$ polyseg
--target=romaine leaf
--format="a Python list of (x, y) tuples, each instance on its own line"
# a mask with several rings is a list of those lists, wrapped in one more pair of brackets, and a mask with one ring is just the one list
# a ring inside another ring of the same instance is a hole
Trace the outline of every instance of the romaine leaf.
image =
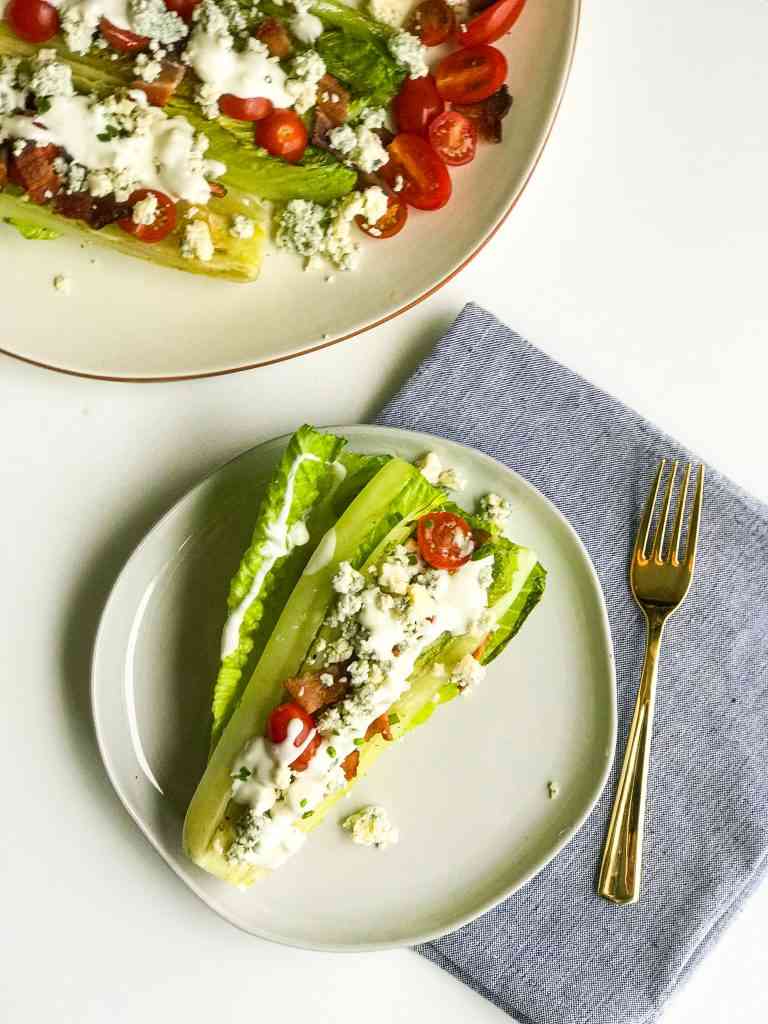
[(52, 240), (60, 237), (60, 232), (48, 227), (27, 222), (12, 216), (6, 216), (4, 221), (15, 228), (25, 239), (32, 240)]
[(487, 664), (496, 658), (519, 631), (527, 618), (542, 598), (545, 589), (547, 572), (538, 561), (531, 570), (517, 596), (501, 619), (484, 649), (481, 659), (482, 664)]
[(222, 660), (213, 695), (212, 748), (216, 744), (244, 689), (243, 671), (251, 655), (258, 657), (267, 642), (284, 603), (310, 557), (314, 546), (309, 543), (294, 545), (290, 551), (289, 530), (298, 523), (304, 523), (311, 537), (312, 530), (311, 513), (340, 479), (335, 464), (346, 442), (343, 438), (321, 433), (305, 424), (292, 436), (260, 502), (251, 542), (231, 583), (228, 601), (229, 620), (225, 632), (228, 647), (235, 646)]
[(374, 36), (366, 38), (341, 30), (326, 31), (317, 41), (316, 48), (326, 65), (328, 72), (350, 89), (359, 106), (385, 107), (398, 92), (406, 74), (405, 70), (392, 57), (385, 42)]

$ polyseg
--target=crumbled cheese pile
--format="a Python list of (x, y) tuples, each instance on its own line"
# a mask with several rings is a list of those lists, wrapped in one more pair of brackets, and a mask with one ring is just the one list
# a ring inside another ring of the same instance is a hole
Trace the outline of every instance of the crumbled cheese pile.
[(405, 31), (398, 31), (389, 38), (388, 45), (390, 52), (397, 62), (408, 68), (409, 78), (420, 78), (428, 75), (429, 69), (426, 60), (426, 50), (417, 37)]
[(386, 119), (386, 111), (382, 108), (365, 108), (356, 122), (346, 123), (334, 129), (329, 133), (328, 140), (331, 148), (344, 157), (346, 162), (365, 173), (371, 173), (377, 171), (389, 161), (389, 155), (376, 131), (384, 126)]
[(499, 528), (503, 528), (512, 512), (512, 508), (509, 502), (504, 498), (494, 493), (489, 493), (480, 499), (479, 504), (480, 514), (486, 519)]
[(342, 823), (342, 828), (349, 833), (353, 842), (359, 845), (384, 849), (395, 844), (399, 841), (399, 831), (392, 823), (384, 807), (371, 805), (363, 808), (347, 817)]
[(148, 37), (157, 45), (171, 45), (186, 37), (189, 29), (180, 16), (167, 8), (163, 0), (103, 0), (99, 2), (92, 0), (61, 0), (55, 4), (59, 11), (62, 32), (71, 51), (77, 54), (86, 54), (94, 43), (94, 37), (99, 29), (99, 23), (103, 16), (118, 28), (127, 30), (137, 35)]
[(353, 270), (358, 260), (359, 247), (352, 239), (352, 223), (357, 216), (363, 217), (367, 224), (374, 224), (386, 213), (388, 202), (386, 194), (376, 185), (361, 191), (356, 191), (327, 207), (305, 200), (297, 199), (289, 202), (278, 217), (276, 236), (277, 246), (295, 253), (312, 262), (316, 258), (325, 258), (341, 270)]
[(398, 29), (402, 27), (422, 0), (369, 0), (368, 7), (369, 12), (374, 19), (393, 28)]
[(466, 482), (459, 472), (451, 467), (444, 467), (441, 458), (434, 452), (428, 452), (418, 458), (414, 463), (429, 483), (446, 488), (448, 490), (460, 491), (465, 488)]

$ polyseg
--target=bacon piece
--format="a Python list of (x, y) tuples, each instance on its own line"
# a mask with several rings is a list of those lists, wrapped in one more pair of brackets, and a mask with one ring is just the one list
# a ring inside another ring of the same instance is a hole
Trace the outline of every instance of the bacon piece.
[(0, 191), (4, 188), (8, 180), (8, 156), (5, 147), (0, 147)]
[(133, 82), (130, 88), (144, 91), (147, 96), (150, 104), (157, 107), (163, 107), (173, 95), (184, 78), (186, 70), (185, 65), (172, 61), (162, 60), (161, 65), (161, 70), (157, 78), (150, 82), (139, 80)]
[(284, 24), (277, 18), (269, 17), (256, 29), (255, 37), (267, 47), (271, 56), (284, 59), (292, 55), (294, 48), (288, 32)]
[(324, 685), (321, 681), (321, 673), (312, 673), (303, 676), (290, 678), (285, 683), (285, 687), (292, 699), (304, 709), (307, 713), (312, 714), (321, 709), (337, 702), (348, 689), (349, 683), (340, 666), (336, 665), (322, 673), (331, 675), (335, 681), (329, 686)]
[(342, 761), (341, 766), (347, 781), (350, 781), (356, 777), (359, 764), (360, 756), (359, 750), (354, 750)]
[(227, 190), (225, 186), (219, 182), (213, 181), (209, 181), (208, 183), (211, 195), (214, 197), (221, 198), (227, 195)]
[(364, 737), (366, 741), (371, 739), (376, 735), (381, 735), (384, 740), (391, 741), (393, 738), (390, 728), (389, 718), (386, 712), (374, 720), (369, 726)]
[(330, 148), (328, 136), (331, 130), (336, 127), (331, 119), (317, 107), (315, 113), (310, 141), (315, 146), (326, 150)]
[(23, 188), (33, 203), (44, 204), (58, 192), (62, 184), (61, 179), (54, 169), (54, 161), (61, 151), (59, 147), (51, 144), (44, 146), (28, 145), (20, 153), (11, 155), (8, 170), (8, 179)]
[(113, 195), (101, 197), (93, 197), (87, 192), (77, 192), (71, 194), (61, 193), (57, 195), (54, 204), (54, 211), (65, 218), (82, 220), (97, 231), (118, 220), (132, 216), (132, 206), (130, 202), (118, 202)]
[(349, 112), (350, 92), (344, 88), (334, 76), (327, 73), (317, 83), (317, 110), (322, 112), (334, 127), (341, 126), (348, 118)]
[(486, 99), (476, 104), (452, 104), (452, 109), (462, 114), (474, 123), (480, 139), (487, 142), (498, 143), (502, 141), (502, 120), (508, 113), (514, 101), (505, 84), (495, 93)]

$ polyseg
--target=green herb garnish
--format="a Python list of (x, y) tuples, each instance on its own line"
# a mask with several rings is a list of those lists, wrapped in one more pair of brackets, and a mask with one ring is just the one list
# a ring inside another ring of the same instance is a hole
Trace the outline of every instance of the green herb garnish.
[(400, 718), (398, 714), (393, 712), (388, 715), (388, 719), (390, 724), (397, 724), (400, 722)]
[(327, 747), (327, 752), (330, 757), (335, 758), (336, 756), (336, 749), (332, 746)]

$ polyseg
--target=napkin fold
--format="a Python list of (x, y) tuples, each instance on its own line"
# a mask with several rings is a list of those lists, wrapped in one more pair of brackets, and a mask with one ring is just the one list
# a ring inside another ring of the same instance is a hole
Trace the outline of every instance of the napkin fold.
[(669, 624), (662, 656), (649, 780), (642, 895), (637, 905), (617, 908), (596, 895), (596, 874), (639, 679), (645, 640), (644, 620), (628, 589), (628, 561), (642, 507), (659, 457), (695, 458), (636, 413), (540, 352), (480, 307), (467, 305), (441, 342), (379, 416), (378, 423), (433, 433), (477, 448), (522, 474), (559, 507), (581, 536), (595, 565), (605, 593), (615, 646), (619, 710), (619, 738), (615, 768), (600, 802), (573, 841), (531, 883), (473, 923), (418, 950), (525, 1024), (637, 1024), (654, 1020), (672, 992), (695, 967), (766, 872), (768, 858), (768, 509), (715, 471), (708, 471), (696, 574), (687, 602)]

